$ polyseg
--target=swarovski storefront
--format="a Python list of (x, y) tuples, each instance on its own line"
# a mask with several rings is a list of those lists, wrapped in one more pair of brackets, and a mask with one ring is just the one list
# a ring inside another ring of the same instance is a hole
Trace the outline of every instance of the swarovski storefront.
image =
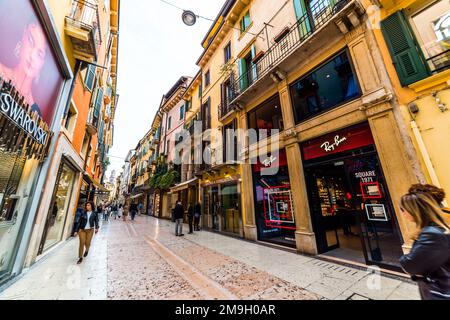
[(49, 164), (49, 157), (54, 135), (52, 131), (56, 115), (61, 116), (64, 103), (63, 96), (67, 96), (71, 74), (64, 52), (58, 42), (55, 30), (50, 23), (50, 18), (43, 1), (34, 0), (0, 1), (0, 38), (2, 42), (0, 49), (0, 223), (0, 286), (13, 276), (21, 272), (33, 227), (36, 211)]

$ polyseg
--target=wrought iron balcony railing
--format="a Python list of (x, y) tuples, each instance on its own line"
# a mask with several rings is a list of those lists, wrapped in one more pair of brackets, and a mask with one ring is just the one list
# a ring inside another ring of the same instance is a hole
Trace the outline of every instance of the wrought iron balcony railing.
[(303, 43), (320, 28), (329, 22), (331, 18), (344, 8), (351, 0), (339, 0), (335, 1), (329, 0), (321, 0), (312, 5), (304, 15), (300, 17), (294, 25), (290, 27), (283, 38), (273, 45), (254, 63), (250, 66), (247, 71), (239, 76), (233, 83), (233, 100), (238, 97), (247, 90), (250, 86), (263, 77), (271, 70), (292, 53)]
[(69, 33), (73, 42), (75, 51), (80, 51), (82, 55), (90, 56), (94, 55), (96, 60), (99, 48), (102, 43), (102, 37), (101, 33), (99, 12), (97, 3), (92, 0), (73, 0), (70, 13), (66, 17), (66, 22), (72, 28), (79, 30), (88, 34), (88, 39), (81, 37), (80, 39), (78, 34)]

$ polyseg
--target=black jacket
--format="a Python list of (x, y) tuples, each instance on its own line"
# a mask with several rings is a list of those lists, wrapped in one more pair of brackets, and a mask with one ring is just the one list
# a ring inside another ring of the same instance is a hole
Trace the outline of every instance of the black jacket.
[(194, 214), (201, 215), (201, 205), (199, 204), (195, 204), (194, 209)]
[(445, 233), (443, 229), (437, 226), (428, 226), (423, 229), (419, 237), (413, 246), (410, 253), (401, 257), (400, 262), (404, 270), (408, 273), (412, 275), (414, 280), (418, 281), (420, 292), (423, 300), (450, 300), (450, 235)]
[[(87, 224), (87, 212), (85, 211), (81, 214), (79, 222), (75, 230), (75, 232), (79, 232), (79, 230), (84, 230)], [(96, 212), (92, 212), (92, 213), (89, 220), (90, 224), (91, 227), (95, 227), (95, 229), (99, 229), (99, 222), (98, 213)]]
[(182, 205), (176, 205), (174, 211), (174, 218), (177, 219), (183, 219), (184, 215), (184, 209)]

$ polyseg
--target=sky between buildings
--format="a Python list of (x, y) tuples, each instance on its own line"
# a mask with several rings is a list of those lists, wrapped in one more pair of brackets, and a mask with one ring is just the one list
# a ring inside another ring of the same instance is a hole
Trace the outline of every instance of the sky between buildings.
[[(109, 151), (111, 164), (105, 177), (109, 178), (111, 171), (121, 172), (124, 160), (129, 150), (134, 149), (139, 141), (149, 129), (161, 101), (162, 96), (173, 86), (180, 76), (194, 76), (198, 70), (196, 62), (203, 50), (201, 42), (213, 22), (202, 19), (198, 19), (196, 24), (190, 28), (181, 21), (181, 11), (158, 0), (122, 0), (121, 4), (118, 77), (118, 92), (120, 96), (115, 122), (114, 147)], [(167, 0), (176, 6), (193, 11), (197, 14), (211, 19), (215, 19), (225, 0)]]

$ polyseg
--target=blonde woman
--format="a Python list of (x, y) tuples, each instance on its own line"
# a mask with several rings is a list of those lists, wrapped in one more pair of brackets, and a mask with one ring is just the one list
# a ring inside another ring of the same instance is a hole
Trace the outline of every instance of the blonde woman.
[(412, 279), (418, 282), (420, 292), (422, 300), (450, 300), (450, 227), (446, 222), (441, 209), (437, 203), (430, 194), (422, 192), (417, 192), (404, 195), (401, 200), (401, 210), (406, 219), (412, 222), (417, 226), (418, 230), (414, 239), (415, 241), (410, 253), (401, 257), (400, 262), (404, 270), (412, 276)]
[(123, 208), (123, 221), (127, 221), (127, 218), (129, 214), (130, 210), (130, 206), (129, 202), (126, 202)]

